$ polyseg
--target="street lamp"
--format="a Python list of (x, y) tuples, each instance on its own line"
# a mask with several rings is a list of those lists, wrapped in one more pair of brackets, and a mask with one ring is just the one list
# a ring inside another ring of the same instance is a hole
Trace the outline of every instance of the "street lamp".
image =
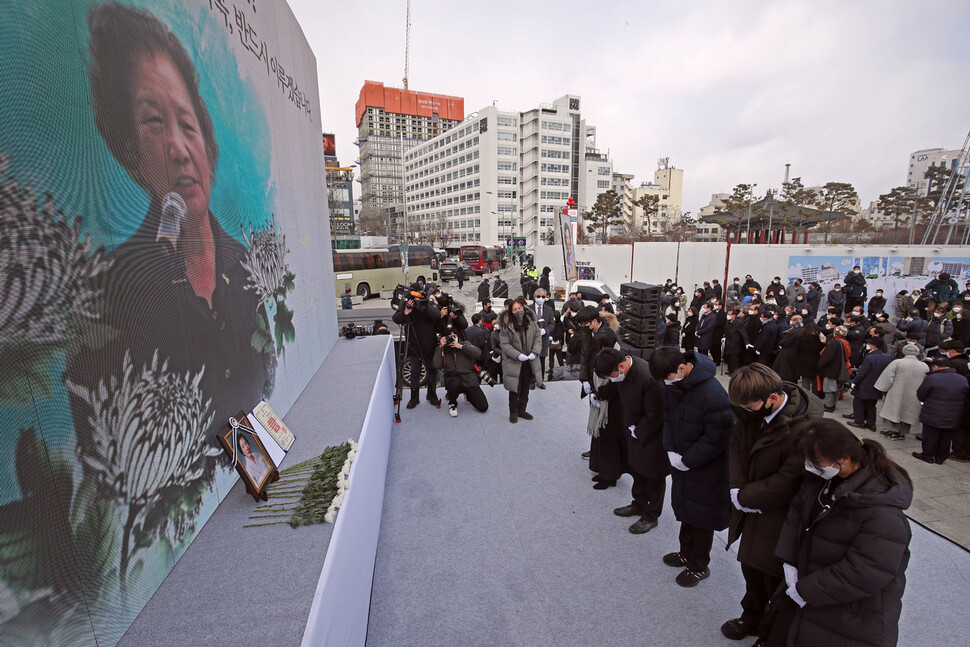
[(754, 188), (758, 185), (755, 183), (750, 186), (749, 192), (748, 209), (746, 231), (746, 242), (750, 242), (750, 223), (752, 211), (753, 194)]

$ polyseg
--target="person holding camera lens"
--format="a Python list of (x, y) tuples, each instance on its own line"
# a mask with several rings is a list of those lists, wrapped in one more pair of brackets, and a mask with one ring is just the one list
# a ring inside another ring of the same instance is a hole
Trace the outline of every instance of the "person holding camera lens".
[(467, 401), (482, 413), (488, 409), (487, 399), (479, 384), (479, 370), (475, 363), (481, 356), (481, 350), (475, 345), (467, 341), (459, 341), (457, 332), (453, 331), (440, 337), (438, 347), (432, 362), (436, 369), (443, 369), (446, 395), (449, 405), (449, 416), (458, 417), (457, 401), (458, 395), (465, 394)]
[(526, 411), (529, 398), (530, 388), (533, 378), (540, 387), (543, 383), (538, 355), (542, 349), (542, 337), (534, 313), (528, 306), (524, 297), (519, 297), (499, 316), (500, 334), (500, 342), (502, 353), (503, 382), (509, 394), (510, 423), (516, 423), (519, 419), (532, 420), (533, 416)]
[(406, 406), (409, 410), (415, 408), (420, 403), (420, 366), (424, 366), (427, 373), (427, 401), (439, 408), (441, 403), (436, 393), (437, 373), (433, 365), (432, 358), (438, 343), (438, 327), (442, 317), (441, 311), (436, 304), (431, 302), (419, 283), (414, 283), (391, 319), (405, 331), (405, 341), (410, 369), (410, 384), (411, 396)]

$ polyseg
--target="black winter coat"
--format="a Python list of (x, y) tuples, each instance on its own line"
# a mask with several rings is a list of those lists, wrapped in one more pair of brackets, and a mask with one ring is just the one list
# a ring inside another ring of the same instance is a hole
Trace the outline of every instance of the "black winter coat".
[(714, 330), (716, 323), (716, 316), (713, 312), (700, 318), (698, 322), (695, 334), (697, 340), (696, 345), (697, 349), (704, 352), (709, 352), (713, 345)]
[(778, 338), (778, 328), (777, 323), (773, 320), (764, 321), (753, 344), (757, 356), (757, 360), (770, 366), (772, 363), (773, 354), (777, 346)]
[(969, 389), (967, 379), (960, 375), (952, 368), (934, 369), (925, 377), (916, 394), (918, 399), (922, 404), (919, 420), (922, 424), (945, 429), (957, 429), (961, 424), (965, 398)]
[(858, 398), (869, 400), (877, 400), (881, 398), (883, 393), (874, 388), (875, 382), (893, 359), (885, 352), (876, 350), (867, 354), (853, 380), (853, 395)]
[(824, 414), (821, 400), (799, 386), (787, 382), (782, 385), (787, 399), (779, 413), (764, 427), (763, 420), (738, 420), (732, 431), (730, 445), (730, 489), (738, 488), (738, 502), (745, 508), (761, 510), (761, 513), (747, 513), (733, 509), (726, 550), (741, 536), (737, 559), (742, 563), (781, 578), (782, 574), (781, 560), (774, 556), (774, 552), (792, 500), (802, 483), (804, 476), (804, 455), (797, 450), (797, 444), (804, 428), (810, 421), (822, 418)]
[(825, 346), (820, 356), (817, 368), (817, 377), (838, 379), (844, 370), (847, 359), (845, 349), (844, 338), (838, 337), (832, 337)]
[(849, 272), (846, 276), (843, 282), (843, 288), (847, 297), (856, 298), (864, 297), (866, 294), (866, 281), (862, 274), (857, 274), (854, 272)]
[(872, 314), (879, 311), (883, 311), (887, 302), (885, 297), (877, 295), (870, 298), (868, 303), (867, 310), (868, 313)]
[(772, 366), (773, 370), (785, 381), (793, 382), (797, 382), (799, 375), (798, 365), (799, 347), (799, 342), (804, 332), (804, 328), (791, 328), (781, 336), (779, 343), (780, 348)]
[(478, 299), (480, 302), (485, 300), (489, 298), (490, 287), (487, 279), (485, 279), (479, 285), (477, 289), (478, 293)]
[(667, 323), (663, 337), (662, 346), (680, 346), (680, 341), (681, 329), (679, 320), (672, 323)]
[(806, 292), (806, 301), (809, 305), (813, 316), (817, 316), (818, 308), (821, 300), (822, 294), (821, 290), (811, 289)]
[(776, 556), (798, 568), (797, 591), (807, 604), (797, 611), (789, 632), (788, 645), (795, 647), (891, 647), (897, 644), (901, 600), (905, 587), (905, 572), (909, 561), (910, 525), (902, 511), (909, 507), (913, 496), (912, 488), (897, 471), (891, 472), (889, 485), (866, 465), (840, 483), (832, 482), (836, 497), (832, 505), (813, 516), (821, 489), (828, 482), (809, 474), (792, 503), (776, 549)]
[(798, 341), (798, 351), (797, 364), (799, 377), (805, 378), (806, 377), (813, 379), (817, 376), (817, 368), (820, 356), (825, 346), (825, 342), (821, 341), (819, 337), (819, 333), (811, 334), (803, 332)]
[(863, 324), (856, 324), (851, 326), (847, 326), (847, 333), (845, 337), (849, 343), (851, 354), (850, 361), (853, 366), (860, 366), (862, 351), (867, 331)]
[(671, 504), (677, 520), (704, 529), (723, 530), (729, 525), (731, 507), (728, 489), (728, 447), (734, 419), (727, 394), (716, 378), (716, 366), (711, 359), (698, 353), (686, 352), (686, 361), (694, 366), (691, 371), (683, 380), (664, 387), (664, 412), (663, 443), (665, 451), (680, 453), (688, 471), (672, 470)]
[(741, 354), (744, 352), (746, 346), (750, 343), (745, 325), (746, 318), (737, 317), (732, 321), (728, 321), (725, 328), (724, 339), (725, 339), (724, 350), (724, 355)]
[(682, 341), (681, 345), (684, 350), (692, 350), (695, 348), (696, 340), (696, 331), (698, 320), (698, 315), (688, 315), (683, 326)]
[(927, 348), (931, 348), (938, 345), (952, 336), (953, 330), (952, 322), (946, 318), (940, 318), (932, 317), (927, 324), (925, 339)]
[(617, 383), (622, 403), (625, 427), (634, 426), (634, 432), (627, 434), (628, 463), (631, 469), (639, 474), (652, 478), (663, 478), (669, 473), (670, 465), (663, 444), (663, 430), (664, 384), (651, 376), (647, 361), (637, 357), (631, 357), (632, 364), (623, 381)]
[(408, 355), (421, 357), (430, 362), (433, 354), (437, 347), (437, 335), (439, 324), (441, 320), (440, 311), (432, 301), (425, 304), (415, 303), (415, 307), (407, 315), (403, 306), (393, 314), (392, 320), (400, 326), (404, 327), (408, 345)]
[(925, 347), (926, 337), (926, 321), (919, 317), (915, 317), (910, 320), (904, 318), (899, 320), (896, 324), (897, 329), (902, 332), (905, 336), (914, 335), (917, 337), (920, 345)]

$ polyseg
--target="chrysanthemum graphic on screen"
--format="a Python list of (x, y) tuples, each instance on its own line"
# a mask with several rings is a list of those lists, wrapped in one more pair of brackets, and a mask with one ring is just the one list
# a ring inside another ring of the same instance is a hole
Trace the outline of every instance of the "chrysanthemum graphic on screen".
[(295, 328), (293, 324), (293, 311), (285, 304), (285, 298), (295, 287), (295, 274), (290, 271), (285, 257), (288, 252), (284, 235), (277, 229), (275, 217), (266, 227), (254, 230), (250, 227), (248, 234), (243, 229), (243, 236), (249, 248), (247, 255), (242, 264), (249, 273), (249, 279), (245, 289), (254, 290), (259, 297), (265, 318), (259, 318), (259, 329), (253, 334), (252, 344), (257, 350), (282, 354), (284, 341), (292, 342), (295, 338)]

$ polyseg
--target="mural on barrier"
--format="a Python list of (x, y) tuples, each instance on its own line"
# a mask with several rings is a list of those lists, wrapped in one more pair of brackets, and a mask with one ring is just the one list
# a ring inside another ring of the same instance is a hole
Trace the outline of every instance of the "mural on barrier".
[[(317, 313), (333, 309), (329, 234), (323, 189), (287, 176), (286, 170), (308, 165), (308, 177), (324, 177), (313, 57), (289, 8), (250, 0), (102, 3), (86, 0), (8, 1), (4, 6), (0, 82), (0, 414), (5, 424), (0, 440), (0, 645), (115, 645), (237, 478), (215, 442), (215, 432), (238, 410), (275, 394), (291, 404), (336, 338), (336, 323), (317, 326)], [(290, 255), (291, 239), (310, 250)], [(285, 364), (289, 355), (316, 360)]]
[(940, 273), (948, 273), (958, 284), (961, 292), (970, 278), (970, 258), (946, 257), (898, 256), (838, 256), (804, 255), (800, 256), (789, 256), (788, 267), (788, 284), (800, 277), (805, 285), (816, 281), (821, 285), (824, 296), (837, 283), (844, 286), (844, 279), (854, 266), (858, 265), (866, 279), (867, 299), (872, 297), (878, 289), (882, 289), (887, 302), (885, 309), (888, 314), (895, 314), (895, 295), (902, 290), (922, 289)]

